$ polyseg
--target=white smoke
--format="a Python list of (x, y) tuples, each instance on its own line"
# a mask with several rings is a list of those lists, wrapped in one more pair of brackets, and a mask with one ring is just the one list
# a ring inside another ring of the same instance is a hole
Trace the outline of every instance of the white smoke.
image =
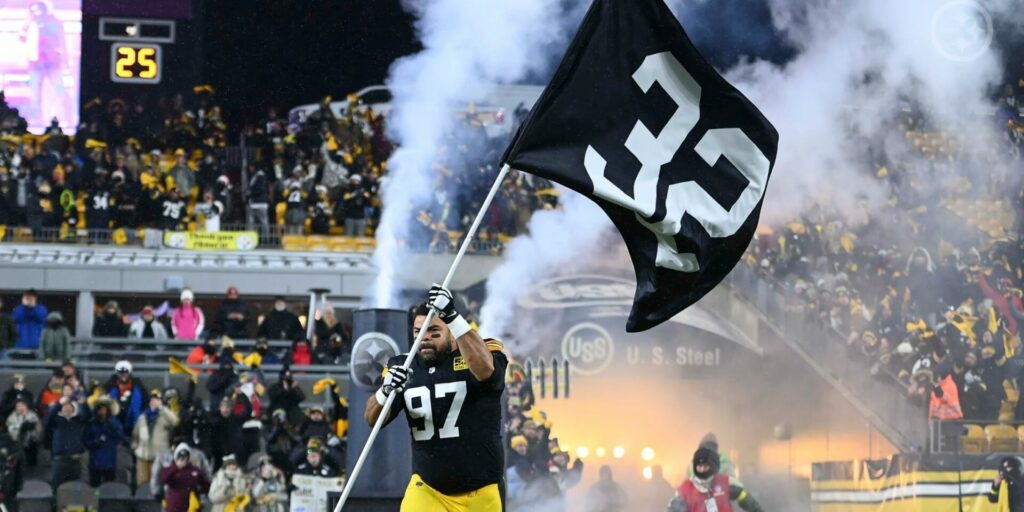
[[(762, 222), (777, 222), (799, 213), (809, 202), (829, 192), (834, 205), (851, 211), (860, 198), (878, 205), (888, 194), (872, 174), (877, 163), (866, 158), (865, 144), (880, 145), (895, 159), (918, 159), (901, 144), (904, 129), (895, 122), (898, 114), (908, 104), (923, 112), (936, 124), (956, 127), (978, 148), (991, 148), (999, 141), (990, 114), (993, 108), (989, 95), (1003, 77), (997, 50), (986, 42), (986, 15), (1019, 30), (1024, 15), (1012, 9), (1013, 0), (999, 0), (978, 4), (963, 0), (936, 2), (932, 0), (768, 0), (775, 28), (796, 48), (797, 54), (783, 65), (748, 58), (724, 75), (756, 104), (780, 132), (780, 147), (771, 182), (766, 195)], [(600, 237), (581, 239), (604, 214), (574, 215), (568, 207), (565, 212), (541, 212), (531, 221), (529, 238), (514, 241), (504, 264), (490, 276), (480, 324), (497, 336), (505, 328), (518, 298), (533, 280), (555, 273), (574, 255), (595, 254)], [(666, 0), (685, 28), (702, 23), (688, 7), (707, 0)], [(582, 11), (577, 8), (572, 17), (579, 19)]]
[(517, 0), (509, 2), (483, 2), (476, 0), (408, 0), (404, 6), (417, 17), (416, 30), (424, 49), (415, 55), (401, 59), (392, 66), (388, 81), (393, 97), (389, 128), (399, 147), (388, 162), (389, 176), (383, 185), (382, 199), (385, 206), (377, 233), (377, 247), (374, 257), (379, 272), (374, 293), (376, 306), (395, 307), (399, 284), (395, 280), (395, 270), (404, 257), (404, 241), (408, 239), (414, 208), (428, 200), (432, 193), (431, 185), (440, 142), (453, 126), (456, 108), (485, 98), (489, 89), (496, 84), (513, 82), (548, 65), (551, 43), (561, 38), (560, 3), (548, 0)]
[(779, 154), (765, 203), (765, 220), (777, 222), (797, 213), (809, 198), (820, 199), (823, 193), (831, 193), (834, 200), (852, 202), (857, 194), (873, 203), (885, 199), (886, 192), (872, 174), (879, 163), (866, 158), (866, 144), (885, 149), (890, 156), (904, 161), (920, 158), (903, 146), (903, 129), (895, 122), (902, 109), (913, 108), (935, 125), (956, 128), (961, 135), (971, 135), (970, 145), (991, 150), (998, 139), (990, 113), (994, 107), (988, 96), (1003, 77), (996, 49), (985, 40), (992, 30), (984, 18), (1008, 14), (1009, 0), (977, 4), (965, 1), (903, 0), (896, 2), (881, 0), (838, 1), (834, 0), (769, 0), (774, 26), (799, 52), (791, 61), (778, 65), (763, 61), (744, 62), (727, 72), (727, 78), (750, 98), (774, 124), (780, 133)]
[(559, 186), (561, 210), (538, 211), (532, 216), (528, 225), (529, 234), (512, 239), (506, 249), (506, 261), (489, 276), (486, 286), (487, 300), (480, 311), (480, 322), (482, 333), (497, 337), (504, 336), (510, 327), (509, 322), (515, 317), (515, 301), (537, 281), (570, 264), (582, 265), (600, 255), (593, 250), (612, 223), (604, 213), (595, 203), (583, 196)]

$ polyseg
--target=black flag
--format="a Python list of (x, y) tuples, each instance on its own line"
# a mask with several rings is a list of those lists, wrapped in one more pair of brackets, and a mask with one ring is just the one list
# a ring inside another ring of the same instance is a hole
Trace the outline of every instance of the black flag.
[(635, 267), (637, 288), (627, 328), (630, 332), (644, 331), (666, 320), (700, 299), (726, 276), (742, 256), (755, 231), (766, 186), (776, 155), (779, 134), (758, 109), (705, 62), (663, 0), (595, 0), (554, 76), (505, 153), (503, 162), (516, 169), (548, 178), (590, 197), (606, 211), (624, 238)]

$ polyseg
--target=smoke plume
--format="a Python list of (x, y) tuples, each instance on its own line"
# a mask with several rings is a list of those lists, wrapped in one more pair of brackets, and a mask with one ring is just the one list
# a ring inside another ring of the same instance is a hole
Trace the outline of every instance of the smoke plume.
[(484, 99), (492, 85), (513, 82), (545, 66), (549, 42), (560, 39), (559, 3), (545, 0), (517, 0), (513, 2), (481, 2), (474, 0), (408, 0), (405, 8), (417, 17), (416, 30), (424, 49), (419, 53), (399, 60), (393, 65), (387, 82), (393, 94), (392, 111), (389, 123), (392, 137), (400, 145), (389, 161), (389, 177), (383, 185), (382, 198), (385, 206), (377, 233), (377, 247), (374, 257), (379, 273), (374, 292), (376, 305), (380, 307), (394, 306), (399, 287), (395, 280), (395, 270), (403, 258), (404, 246), (415, 211), (429, 199), (439, 143), (453, 126), (456, 108)]
[(581, 265), (598, 255), (589, 250), (596, 245), (612, 224), (602, 210), (594, 203), (583, 196), (565, 188), (559, 187), (562, 210), (538, 211), (532, 216), (528, 226), (529, 234), (515, 238), (506, 249), (506, 263), (497, 268), (489, 277), (486, 285), (487, 301), (482, 307), (480, 317), (481, 328), (485, 335), (504, 336), (515, 313), (515, 305), (517, 298), (527, 291), (531, 285), (570, 264)]
[[(899, 118), (910, 107), (933, 125), (954, 128), (977, 151), (997, 154), (1000, 140), (992, 115), (994, 89), (1004, 77), (998, 50), (990, 39), (992, 18), (1019, 33), (1022, 15), (1012, 9), (1011, 0), (1000, 0), (984, 3), (905, 0), (896, 3), (885, 0), (768, 0), (772, 27), (756, 26), (747, 31), (749, 37), (763, 38), (769, 28), (795, 49), (794, 55), (781, 63), (747, 57), (723, 73), (762, 110), (780, 132), (780, 147), (770, 186), (765, 196), (762, 222), (778, 223), (798, 214), (813, 200), (824, 200), (850, 213), (864, 200), (869, 207), (885, 202), (889, 191), (873, 175), (883, 159), (910, 162), (924, 158), (906, 146)], [(481, 325), (499, 330), (527, 284), (509, 287), (509, 281), (520, 282), (556, 273), (567, 259), (563, 237), (559, 251), (509, 250), (506, 263), (491, 276)], [(563, 236), (588, 232), (597, 216), (573, 215), (568, 209), (564, 212), (545, 212), (530, 224), (531, 233), (523, 245), (534, 248), (547, 246), (552, 230)], [(706, 0), (667, 0), (685, 28), (705, 27), (694, 6)], [(716, 47), (738, 46), (745, 31), (732, 30), (718, 40), (696, 42), (705, 55), (713, 54)], [(580, 240), (570, 249), (579, 255), (597, 252), (598, 237)], [(588, 2), (581, 2), (572, 16), (577, 19)]]

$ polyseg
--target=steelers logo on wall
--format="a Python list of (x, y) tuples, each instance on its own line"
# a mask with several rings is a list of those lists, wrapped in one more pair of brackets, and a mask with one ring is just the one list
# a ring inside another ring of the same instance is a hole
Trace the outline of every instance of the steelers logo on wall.
[(350, 368), (353, 383), (363, 389), (368, 390), (374, 390), (381, 385), (382, 373), (390, 358), (400, 353), (397, 343), (388, 335), (380, 332), (368, 332), (358, 338), (353, 347)]

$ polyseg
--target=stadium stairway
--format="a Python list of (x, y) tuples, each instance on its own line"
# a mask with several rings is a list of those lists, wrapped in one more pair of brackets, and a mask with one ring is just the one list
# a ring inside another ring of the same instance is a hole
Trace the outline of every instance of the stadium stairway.
[(740, 263), (722, 284), (729, 291), (709, 294), (707, 298), (715, 302), (711, 307), (731, 322), (743, 324), (740, 328), (753, 334), (762, 346), (768, 345), (766, 338), (770, 337), (794, 352), (824, 380), (846, 399), (855, 410), (869, 422), (899, 450), (905, 453), (919, 451), (927, 447), (929, 437), (927, 412), (924, 407), (910, 403), (892, 379), (873, 375), (867, 361), (852, 356), (839, 334), (823, 325), (807, 321), (798, 299), (786, 296), (773, 285), (756, 274), (754, 270)]

